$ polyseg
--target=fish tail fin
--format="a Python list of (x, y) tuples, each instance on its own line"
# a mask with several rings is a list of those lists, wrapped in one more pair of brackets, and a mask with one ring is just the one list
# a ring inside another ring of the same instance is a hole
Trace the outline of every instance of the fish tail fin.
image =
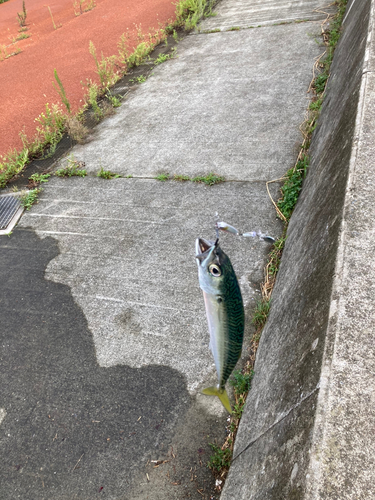
[(218, 396), (220, 400), (227, 411), (232, 415), (232, 411), (228, 395), (225, 388), (220, 388), (216, 387), (212, 386), (214, 387), (210, 387), (203, 389), (202, 393), (207, 395)]

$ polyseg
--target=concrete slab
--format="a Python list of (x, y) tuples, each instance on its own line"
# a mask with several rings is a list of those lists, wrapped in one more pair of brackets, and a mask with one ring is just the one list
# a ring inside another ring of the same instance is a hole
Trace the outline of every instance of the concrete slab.
[(264, 181), (280, 177), (293, 165), (302, 137), (299, 128), (308, 104), (307, 91), (311, 80), (314, 58), (322, 52), (314, 38), (320, 31), (319, 23), (303, 23), (288, 26), (275, 26), (263, 29), (195, 36), (186, 38), (178, 46), (178, 57), (155, 68), (154, 74), (133, 93), (115, 115), (98, 126), (91, 143), (73, 148), (75, 159), (85, 161), (88, 172), (97, 173), (101, 167), (126, 175), (152, 177), (164, 171), (174, 174), (197, 175), (213, 171), (231, 180)]
[(334, 10), (333, 5), (323, 0), (253, 0), (250, 2), (243, 2), (240, 0), (221, 1), (215, 10), (216, 16), (205, 19), (199, 26), (199, 30), (214, 30), (218, 29), (222, 31), (229, 30), (234, 27), (239, 27), (244, 28), (255, 27), (300, 21), (325, 19), (328, 13), (332, 13)]
[[(280, 234), (280, 223), (276, 220), (264, 185), (249, 183), (226, 183), (210, 187), (191, 183), (161, 182), (155, 180), (121, 179), (110, 181), (93, 178), (51, 181), (35, 207), (23, 217), (20, 227), (34, 229), (39, 236), (51, 236), (59, 242), (60, 255), (50, 262), (46, 271), (46, 278), (69, 286), (74, 298), (88, 320), (88, 325), (93, 335), (98, 363), (102, 366), (126, 365), (136, 368), (150, 364), (174, 367), (186, 377), (188, 388), (193, 393), (213, 375), (213, 361), (210, 357), (205, 314), (197, 277), (194, 244), (196, 236), (214, 238), (214, 220), (227, 220), (244, 231), (254, 230), (273, 235)], [(230, 255), (242, 287), (246, 306), (251, 307), (256, 296), (268, 245), (256, 240), (225, 235), (222, 240), (224, 249)], [(247, 203), (250, 198), (254, 207), (252, 214), (248, 213)]]

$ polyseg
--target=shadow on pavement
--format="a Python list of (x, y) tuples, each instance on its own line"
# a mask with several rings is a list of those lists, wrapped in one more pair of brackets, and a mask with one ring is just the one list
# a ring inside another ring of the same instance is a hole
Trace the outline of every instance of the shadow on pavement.
[(59, 254), (57, 243), (51, 236), (41, 240), (32, 230), (15, 230), (10, 238), (0, 239), (0, 295), (1, 339), (0, 374), (1, 387), (0, 405), (7, 413), (0, 427), (0, 470), (1, 498), (44, 499), (78, 499), (110, 498), (114, 495), (124, 495), (131, 484), (132, 477), (149, 457), (167, 447), (166, 436), (171, 433), (178, 417), (186, 412), (190, 404), (190, 399), (183, 376), (173, 369), (162, 366), (149, 366), (138, 369), (121, 366), (102, 368), (97, 364), (92, 336), (81, 309), (75, 303), (68, 287), (44, 279), (44, 271), (49, 261)]

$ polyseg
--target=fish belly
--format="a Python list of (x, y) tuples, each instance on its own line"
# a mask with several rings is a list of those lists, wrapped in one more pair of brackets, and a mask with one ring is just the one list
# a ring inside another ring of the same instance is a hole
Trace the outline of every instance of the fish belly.
[(240, 295), (239, 300), (226, 300), (221, 296), (212, 295), (203, 292), (210, 336), (210, 346), (214, 359), (220, 388), (224, 387), (226, 382), (234, 368), (241, 354), (244, 326), (244, 316), (242, 300)]

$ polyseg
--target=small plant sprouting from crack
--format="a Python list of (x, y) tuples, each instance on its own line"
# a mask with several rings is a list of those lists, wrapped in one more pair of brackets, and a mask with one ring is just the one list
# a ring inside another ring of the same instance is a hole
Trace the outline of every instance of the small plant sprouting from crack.
[(229, 469), (232, 457), (232, 450), (228, 447), (223, 449), (214, 443), (209, 443), (209, 447), (210, 446), (213, 452), (209, 461), (207, 465), (212, 471), (220, 472), (224, 469)]
[(253, 313), (252, 322), (258, 329), (262, 329), (263, 328), (265, 324), (270, 310), (271, 304), (271, 300), (269, 299), (264, 299), (263, 297), (263, 299), (257, 302), (255, 309)]
[(158, 65), (168, 60), (168, 59), (172, 59), (174, 56), (175, 49), (172, 53), (168, 54), (161, 53), (154, 62), (155, 65)]
[(37, 203), (39, 194), (42, 190), (42, 188), (36, 188), (29, 191), (22, 192), (21, 194), (20, 201), (22, 205), (26, 210), (30, 210), (31, 206), (36, 203)]
[(84, 162), (79, 161), (75, 160), (74, 156), (72, 156), (72, 157), (68, 159), (68, 164), (66, 167), (59, 169), (55, 172), (55, 175), (59, 177), (70, 177), (75, 176), (84, 177), (87, 175), (87, 171), (83, 167), (85, 166)]
[(155, 179), (163, 182), (168, 181), (171, 177), (169, 173), (162, 173), (158, 174), (155, 178)]
[(204, 176), (200, 176), (192, 177), (182, 174), (178, 174), (172, 175), (166, 172), (165, 173), (161, 173), (154, 178), (161, 181), (174, 180), (180, 182), (190, 181), (197, 183), (203, 183), (210, 186), (224, 182), (225, 182), (225, 177), (216, 174), (212, 172)]
[(277, 206), (285, 218), (289, 220), (291, 216), (298, 199), (307, 170), (309, 163), (309, 159), (307, 155), (303, 154), (296, 164), (296, 166), (289, 170), (286, 175), (286, 180), (281, 188), (282, 198), (278, 201)]
[(216, 2), (213, 0), (182, 0), (176, 4), (176, 20), (173, 26), (176, 27), (182, 27), (188, 31), (189, 31), (195, 28), (201, 18), (209, 17), (213, 15), (212, 8)]
[(129, 80), (132, 83), (144, 83), (146, 80), (147, 79), (146, 76), (142, 75), (141, 75), (137, 77), (135, 77)]
[(173, 176), (173, 180), (180, 182), (192, 181), (191, 180), (191, 178), (189, 176), (181, 174), (176, 174)]
[(122, 175), (118, 174), (112, 172), (108, 170), (104, 170), (104, 169), (102, 166), (100, 170), (97, 174), (97, 178), (98, 177), (105, 179), (109, 179), (120, 178), (121, 176)]
[(216, 184), (225, 182), (225, 178), (224, 176), (220, 176), (212, 172), (211, 172), (205, 176), (198, 176), (191, 178), (192, 182), (201, 183), (211, 186)]
[(119, 97), (112, 95), (109, 90), (106, 94), (107, 99), (109, 100), (113, 108), (120, 107), (121, 105), (121, 96)]

